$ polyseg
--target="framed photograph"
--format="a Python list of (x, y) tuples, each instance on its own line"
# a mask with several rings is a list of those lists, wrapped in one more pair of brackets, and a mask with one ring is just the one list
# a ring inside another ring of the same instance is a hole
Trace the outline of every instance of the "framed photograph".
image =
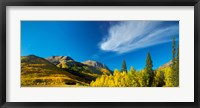
[(75, 107), (133, 107), (137, 108), (156, 107), (198, 108), (199, 106), (199, 59), (199, 32), (200, 4), (199, 0), (161, 0), (163, 1), (155, 0), (115, 0), (111, 1), (101, 0), (44, 0), (9, 0), (0, 2), (0, 8), (1, 12), (0, 21), (0, 31), (1, 43), (0, 48), (1, 52), (0, 77), (0, 93), (1, 107)]

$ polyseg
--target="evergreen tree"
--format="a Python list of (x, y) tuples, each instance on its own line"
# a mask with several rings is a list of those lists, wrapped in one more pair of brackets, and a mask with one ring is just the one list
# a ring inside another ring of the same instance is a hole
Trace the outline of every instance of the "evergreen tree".
[(173, 37), (172, 40), (172, 68), (173, 72), (175, 69), (175, 65), (176, 59), (175, 61), (176, 48), (175, 37)]
[(150, 52), (148, 52), (146, 60), (146, 68), (145, 68), (148, 73), (152, 73), (153, 71), (152, 66), (153, 68), (153, 63), (151, 57)]
[(177, 67), (176, 65), (176, 70), (179, 71), (179, 47), (178, 45), (177, 52), (177, 58), (176, 62), (177, 61), (176, 63)]
[(150, 87), (152, 85), (153, 79), (153, 68), (152, 70), (153, 66), (153, 63), (151, 57), (150, 52), (148, 52), (146, 60), (146, 65), (145, 70), (149, 75), (149, 82), (148, 86)]
[(127, 70), (126, 61), (124, 60), (123, 59), (121, 72), (127, 72)]
[(175, 66), (174, 79), (174, 86), (177, 87), (179, 86), (179, 45), (177, 49), (177, 53), (176, 58), (177, 56)]
[(177, 52), (177, 62), (179, 65), (179, 47), (178, 45)]
[(179, 84), (179, 47), (178, 45), (177, 51), (176, 53), (176, 48), (175, 37), (173, 37), (172, 42), (172, 86), (173, 86), (177, 87)]

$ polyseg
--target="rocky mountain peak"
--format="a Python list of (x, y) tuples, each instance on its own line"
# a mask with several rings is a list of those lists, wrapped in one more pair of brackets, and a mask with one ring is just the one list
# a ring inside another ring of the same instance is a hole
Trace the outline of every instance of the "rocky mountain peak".
[(95, 67), (108, 69), (106, 65), (101, 63), (100, 62), (91, 60), (86, 60), (88, 61), (82, 62), (82, 63), (89, 66)]
[(73, 62), (73, 59), (71, 57), (67, 56), (52, 56), (48, 58), (45, 59), (51, 62), (56, 65), (60, 63), (60, 61), (68, 61), (72, 60)]

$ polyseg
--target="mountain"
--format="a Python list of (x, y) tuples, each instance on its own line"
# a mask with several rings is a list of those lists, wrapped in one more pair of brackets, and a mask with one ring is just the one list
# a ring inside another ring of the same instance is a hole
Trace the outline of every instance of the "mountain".
[[(79, 75), (77, 76), (88, 78), (84, 76), (85, 75), (83, 74), (88, 75), (95, 77), (98, 77), (98, 75), (106, 74), (110, 74), (111, 71), (109, 70), (107, 66), (99, 62), (89, 60), (81, 63), (82, 62), (78, 62), (72, 59), (71, 57), (67, 56), (53, 56), (45, 59), (51, 62), (57, 66), (58, 67), (66, 70), (72, 73), (72, 74)], [(91, 80), (93, 80), (92, 78)]]
[(59, 68), (52, 63), (47, 60), (37, 56), (33, 55), (28, 55), (30, 56), (22, 56), (21, 59), (21, 86), (54, 86), (59, 85), (57, 86), (66, 85), (74, 85), (78, 83), (84, 85), (90, 82), (85, 79), (78, 76), (74, 75), (67, 71), (60, 68)]
[(75, 66), (81, 66), (83, 65), (78, 62), (74, 61), (71, 57), (67, 56), (52, 56), (48, 58), (45, 59), (47, 60), (55, 65), (60, 68), (66, 68), (64, 69), (69, 68)]
[(73, 61), (73, 59), (71, 57), (67, 56), (52, 56), (48, 58), (45, 59), (56, 65), (62, 68), (65, 68), (65, 65), (67, 61)]
[(158, 70), (168, 67), (172, 65), (172, 61), (170, 61), (161, 66), (156, 70)]
[(86, 65), (98, 68), (103, 68), (108, 69), (108, 67), (106, 65), (96, 61), (88, 60), (84, 62), (81, 62)]
[(101, 75), (100, 71), (98, 74), (96, 71), (94, 71), (88, 67), (88, 66), (81, 63), (73, 60), (71, 57), (67, 56), (53, 56), (45, 59), (52, 63), (59, 68), (64, 70), (72, 74), (80, 77), (83, 78), (89, 82), (91, 82), (91, 81), (96, 79), (99, 75)]
[(84, 62), (82, 62), (82, 63), (90, 67), (93, 71), (98, 71), (102, 73), (100, 74), (109, 74), (107, 75), (111, 74), (111, 71), (106, 65), (96, 61), (88, 60)]

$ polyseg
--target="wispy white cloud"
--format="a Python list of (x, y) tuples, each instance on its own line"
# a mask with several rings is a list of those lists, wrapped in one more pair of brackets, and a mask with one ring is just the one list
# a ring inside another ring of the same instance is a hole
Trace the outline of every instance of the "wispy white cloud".
[(154, 45), (163, 43), (171, 41), (171, 37), (178, 33), (178, 29), (179, 29), (178, 25), (175, 25), (163, 26), (163, 23), (158, 21), (127, 21), (123, 22), (119, 22), (118, 24), (113, 25), (109, 28), (109, 32), (107, 36), (100, 42), (100, 49), (106, 51), (111, 51), (116, 52), (120, 54), (136, 50), (137, 49), (148, 47)]

